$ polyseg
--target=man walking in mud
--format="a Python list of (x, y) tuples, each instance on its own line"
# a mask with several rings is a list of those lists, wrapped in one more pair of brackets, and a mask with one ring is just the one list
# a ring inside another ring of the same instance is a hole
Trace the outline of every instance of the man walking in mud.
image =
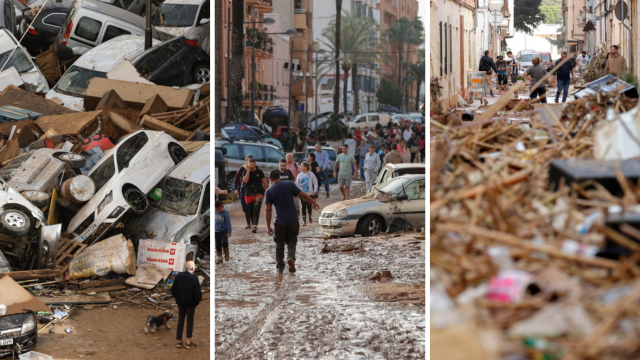
[[(290, 273), (295, 273), (295, 257), (297, 238), (300, 226), (296, 207), (294, 203), (294, 197), (299, 197), (303, 200), (311, 204), (315, 210), (319, 210), (319, 205), (310, 196), (295, 185), (295, 183), (288, 181), (280, 181), (280, 174), (278, 170), (272, 170), (269, 175), (272, 186), (265, 192), (265, 207), (268, 235), (270, 236), (275, 234), (274, 239), (276, 243), (276, 267), (279, 272), (283, 272), (285, 267), (284, 260), (284, 249), (286, 244), (288, 249), (287, 256), (287, 261)], [(271, 228), (271, 223), (273, 207), (275, 207), (276, 216), (274, 224), (274, 229)]]
[(253, 158), (249, 160), (249, 166), (243, 178), (243, 182), (245, 185), (245, 201), (251, 216), (252, 228), (252, 232), (256, 234), (260, 213), (261, 207), (265, 191), (269, 186), (263, 172), (256, 167), (256, 162)]

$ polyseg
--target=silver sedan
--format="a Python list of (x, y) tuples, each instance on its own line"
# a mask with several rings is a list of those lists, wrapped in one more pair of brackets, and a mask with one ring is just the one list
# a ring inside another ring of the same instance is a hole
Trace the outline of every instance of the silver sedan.
[(387, 230), (390, 226), (398, 220), (402, 223), (409, 223), (413, 229), (425, 226), (426, 190), (425, 175), (404, 175), (390, 180), (381, 184), (376, 191), (368, 194), (363, 197), (331, 204), (323, 209), (319, 222), (324, 234), (332, 236), (352, 236), (356, 234), (363, 236), (371, 236)]

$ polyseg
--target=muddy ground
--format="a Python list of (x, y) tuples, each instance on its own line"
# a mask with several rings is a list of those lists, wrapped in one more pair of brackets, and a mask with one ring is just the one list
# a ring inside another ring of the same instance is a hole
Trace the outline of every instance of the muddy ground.
[[(206, 360), (210, 359), (210, 293), (203, 294), (203, 300), (196, 309), (194, 327), (193, 340), (199, 347), (195, 349), (177, 349), (175, 340), (177, 319), (177, 308), (172, 309), (176, 316), (170, 323), (171, 330), (161, 329), (154, 334), (144, 335), (144, 328), (149, 313), (159, 314), (163, 312), (120, 303), (116, 311), (109, 305), (94, 305), (94, 309), (86, 310), (80, 305), (60, 326), (55, 326), (56, 334), (49, 334), (49, 327), (39, 334), (38, 343), (34, 351), (53, 356), (55, 360), (83, 360), (87, 359), (102, 360), (120, 360), (125, 359), (148, 360), (173, 359)], [(73, 333), (68, 334), (64, 332), (64, 328), (73, 328)], [(40, 324), (39, 329), (45, 325)]]
[[(425, 359), (425, 241), (416, 239), (414, 235), (395, 237), (386, 234), (370, 238), (357, 237), (325, 240), (317, 223), (319, 212), (314, 212), (312, 225), (302, 226), (297, 248), (296, 274), (278, 273), (275, 268), (275, 242), (267, 235), (263, 213), (257, 235), (244, 228), (244, 218), (238, 201), (225, 205), (231, 216), (234, 232), (230, 240), (231, 262), (216, 266), (215, 293), (215, 359)], [(320, 253), (325, 242), (332, 246), (340, 244), (363, 246), (363, 251)], [(392, 281), (383, 283), (368, 280), (380, 269), (389, 269), (393, 276)], [(337, 185), (331, 184), (331, 198), (319, 198), (321, 208), (340, 200)], [(364, 182), (353, 182), (355, 196), (364, 195)]]

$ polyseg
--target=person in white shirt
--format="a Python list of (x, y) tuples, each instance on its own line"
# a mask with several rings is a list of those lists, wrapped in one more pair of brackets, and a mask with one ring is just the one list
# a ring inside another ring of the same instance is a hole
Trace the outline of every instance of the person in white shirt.
[[(295, 181), (296, 186), (298, 186), (301, 190), (310, 195), (312, 199), (317, 198), (318, 184), (317, 179), (314, 174), (310, 170), (310, 165), (306, 161), (301, 164), (302, 171), (298, 175)], [(308, 214), (309, 223), (312, 223), (312, 204), (305, 201), (301, 199), (302, 211), (303, 226), (307, 226), (307, 212)]]
[(372, 182), (377, 176), (379, 170), (381, 166), (381, 161), (379, 155), (375, 153), (374, 146), (370, 145), (368, 150), (369, 150), (365, 157), (364, 166), (364, 170), (366, 185), (366, 189), (367, 193), (370, 190)]
[(409, 140), (410, 140), (413, 133), (413, 132), (411, 129), (411, 127), (407, 127), (403, 132), (404, 146), (405, 150), (407, 148), (407, 144)]
[(581, 54), (577, 56), (576, 61), (580, 73), (586, 70), (586, 68), (590, 63), (591, 60), (588, 56), (586, 51), (582, 51), (582, 53)]
[(357, 155), (356, 154), (356, 150), (357, 144), (355, 140), (353, 138), (352, 134), (348, 134), (347, 137), (347, 138), (343, 143), (343, 144), (348, 146), (348, 153), (353, 156)]

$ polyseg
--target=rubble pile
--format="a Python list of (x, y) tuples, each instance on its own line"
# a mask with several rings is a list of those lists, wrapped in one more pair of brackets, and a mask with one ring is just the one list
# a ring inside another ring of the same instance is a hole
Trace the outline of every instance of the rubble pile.
[[(635, 122), (637, 101), (612, 92), (590, 95), (567, 104), (542, 105), (529, 112), (487, 114), (488, 118), (453, 126), (431, 121), (431, 201), (430, 206), (431, 316), (432, 355), (440, 358), (521, 359), (629, 359), (640, 356), (640, 346), (636, 340), (640, 323), (637, 307), (640, 300), (640, 171), (640, 162), (624, 157), (610, 162), (596, 150), (611, 134), (606, 132), (611, 123), (622, 123), (625, 116)], [(473, 339), (464, 347), (452, 346), (454, 339)]]
[(604, 46), (600, 50), (593, 54), (590, 63), (582, 74), (580, 74), (580, 78), (583, 82), (588, 83), (604, 76), (604, 66), (606, 62), (608, 50)]

